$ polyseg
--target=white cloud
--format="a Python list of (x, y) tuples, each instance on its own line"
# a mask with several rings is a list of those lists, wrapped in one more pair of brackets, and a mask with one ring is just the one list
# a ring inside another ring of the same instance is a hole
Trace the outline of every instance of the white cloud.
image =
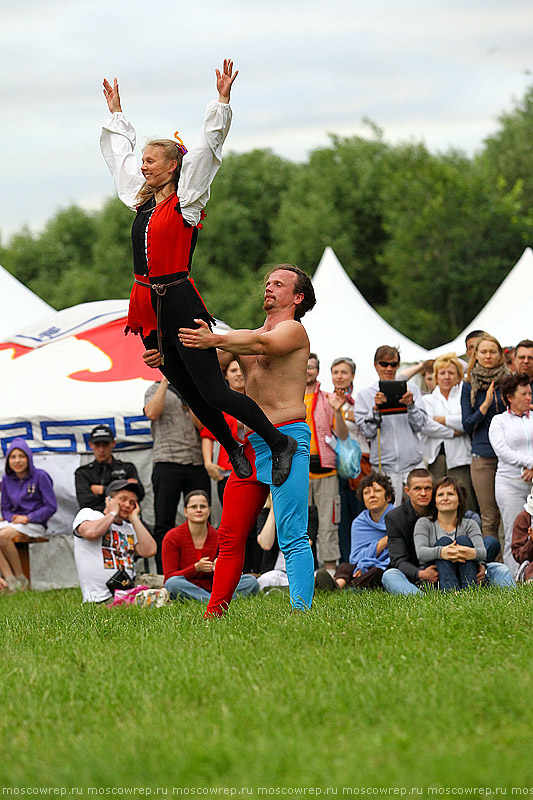
[(103, 76), (120, 78), (125, 110), (138, 129), (139, 137), (166, 134), (178, 128), (187, 142), (195, 135), (206, 102), (214, 93), (214, 67), (230, 54), (241, 71), (234, 90), (235, 119), (228, 146), (235, 151), (267, 146), (288, 157), (301, 160), (311, 148), (327, 144), (329, 131), (344, 135), (365, 133), (360, 120), (368, 116), (382, 127), (388, 140), (423, 138), (432, 149), (454, 146), (472, 151), (495, 129), (497, 115), (511, 106), (513, 96), (521, 96), (530, 82), (533, 7), (529, 1), (469, 0), (385, 0), (372, 5), (365, 0), (291, 0), (273, 0), (265, 5), (236, 0), (229, 6), (210, 0), (195, 5), (166, 0), (151, 5), (137, 0), (24, 0), (3, 10), (0, 49), (1, 146), (4, 157), (3, 194), (8, 198), (0, 224), (4, 236), (20, 228), (24, 222), (37, 227), (72, 200), (92, 208), (114, 191), (98, 150), (99, 128), (107, 113), (100, 86)]

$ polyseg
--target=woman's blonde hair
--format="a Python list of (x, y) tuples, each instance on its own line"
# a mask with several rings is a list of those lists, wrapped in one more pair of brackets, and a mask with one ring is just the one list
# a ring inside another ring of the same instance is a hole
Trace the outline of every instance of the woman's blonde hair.
[(499, 341), (492, 335), (484, 332), (477, 341), (473, 352), (468, 364), (466, 376), (466, 380), (470, 382), (471, 380), (471, 371), (477, 360), (477, 352), (482, 341), (489, 341), (493, 343), (497, 346), (500, 356), (498, 363), (495, 367), (501, 366), (505, 361), (505, 353)]
[[(182, 164), (183, 154), (177, 141), (166, 139), (155, 139), (147, 142), (144, 148), (151, 147), (159, 147), (163, 148), (164, 157), (169, 161), (176, 160), (177, 166), (168, 182), (174, 184), (174, 188), (177, 189)], [(138, 192), (136, 199), (136, 206), (138, 207), (154, 196), (157, 190), (149, 187), (145, 183)]]
[(458, 377), (458, 384), (463, 379), (464, 369), (455, 352), (451, 352), (449, 353), (440, 355), (435, 360), (433, 366), (433, 380), (437, 386), (437, 374), (439, 370), (453, 365), (457, 369)]

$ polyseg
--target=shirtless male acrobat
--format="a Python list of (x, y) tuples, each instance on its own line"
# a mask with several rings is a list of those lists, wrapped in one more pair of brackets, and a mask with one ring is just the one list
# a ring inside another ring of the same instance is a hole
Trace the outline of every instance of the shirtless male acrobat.
[[(280, 487), (272, 484), (271, 450), (255, 432), (246, 437), (245, 452), (254, 470), (251, 478), (239, 479), (232, 471), (225, 490), (222, 517), (218, 532), (220, 545), (210, 602), (205, 613), (205, 617), (222, 616), (227, 609), (242, 572), (247, 536), (271, 491), (280, 548), (285, 556), (292, 609), (306, 610), (311, 607), (314, 584), (313, 558), (307, 534), (310, 431), (306, 423), (304, 399), (309, 342), (305, 329), (298, 320), (315, 305), (315, 295), (309, 276), (293, 265), (280, 264), (266, 276), (263, 307), (266, 313), (265, 323), (257, 330), (234, 330), (222, 335), (212, 333), (204, 320), (195, 320), (200, 327), (194, 329), (182, 328), (179, 332), (180, 341), (187, 347), (204, 349), (217, 347), (222, 366), (235, 358), (239, 361), (245, 381), (246, 392), (262, 409), (271, 422), (296, 440), (298, 445), (287, 480)], [(159, 354), (155, 349), (144, 353), (145, 362), (153, 368), (159, 365)]]

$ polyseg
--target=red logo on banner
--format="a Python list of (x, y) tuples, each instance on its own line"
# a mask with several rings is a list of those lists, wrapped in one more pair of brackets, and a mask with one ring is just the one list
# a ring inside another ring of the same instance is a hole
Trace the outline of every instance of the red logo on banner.
[(71, 373), (68, 377), (74, 380), (93, 382), (111, 382), (133, 380), (139, 378), (156, 382), (161, 376), (159, 370), (155, 370), (146, 366), (142, 356), (145, 349), (140, 336), (131, 334), (125, 335), (126, 318), (122, 318), (77, 335), (76, 338), (80, 340), (86, 340), (102, 351), (112, 361), (111, 366), (108, 370), (97, 372), (86, 370)]

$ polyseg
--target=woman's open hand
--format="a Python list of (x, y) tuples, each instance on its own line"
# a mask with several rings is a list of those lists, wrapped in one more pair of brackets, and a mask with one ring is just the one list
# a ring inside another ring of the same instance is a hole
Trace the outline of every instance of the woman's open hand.
[(107, 79), (103, 79), (103, 92), (109, 108), (110, 113), (122, 112), (117, 79), (115, 76), (112, 87)]
[(233, 75), (233, 61), (230, 59), (225, 59), (223, 63), (223, 69), (222, 73), (217, 69), (215, 70), (217, 79), (216, 84), (217, 91), (219, 92), (219, 102), (224, 103), (229, 103), (231, 88), (234, 81), (238, 74), (238, 69)]

